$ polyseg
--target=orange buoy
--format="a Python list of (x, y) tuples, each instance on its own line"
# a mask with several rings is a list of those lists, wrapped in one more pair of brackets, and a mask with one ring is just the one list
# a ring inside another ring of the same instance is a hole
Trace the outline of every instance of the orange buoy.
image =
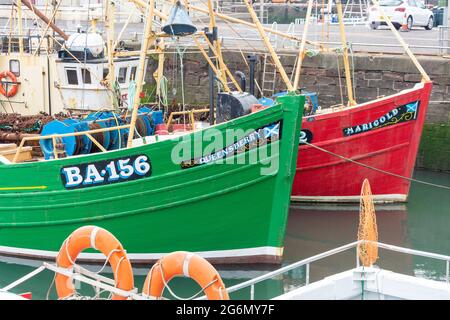
[(209, 300), (230, 300), (224, 284), (216, 269), (205, 259), (193, 253), (182, 251), (177, 251), (169, 254), (158, 261), (152, 268), (148, 274), (144, 283), (143, 294), (150, 297), (161, 298), (167, 283), (175, 276), (184, 276), (193, 279), (204, 291)]
[(7, 92), (6, 90), (3, 86), (3, 83), (1, 83), (0, 87), (0, 93), (6, 97), (11, 97), (17, 94), (19, 84), (17, 83), (17, 79), (14, 73), (13, 73), (9, 71), (4, 71), (0, 73), (0, 83), (5, 78), (9, 78), (13, 84), (9, 90)]
[(263, 106), (262, 104), (253, 104), (251, 107), (251, 113), (253, 113), (267, 108), (267, 106)]
[[(102, 228), (94, 226), (85, 226), (77, 229), (65, 240), (60, 250), (56, 259), (57, 266), (69, 269), (73, 266), (78, 255), (84, 250), (88, 248), (92, 248), (101, 251), (108, 259), (114, 273), (115, 287), (127, 291), (133, 290), (134, 286), (133, 274), (131, 265), (121, 244), (114, 235)], [(73, 295), (75, 291), (72, 280), (67, 276), (57, 273), (55, 280), (58, 297), (61, 299)], [(113, 295), (112, 300), (126, 300), (125, 296)]]

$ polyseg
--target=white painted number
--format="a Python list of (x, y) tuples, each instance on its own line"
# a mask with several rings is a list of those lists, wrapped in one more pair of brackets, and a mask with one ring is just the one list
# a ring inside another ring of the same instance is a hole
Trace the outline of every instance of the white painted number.
[(118, 160), (118, 168), (120, 172), (120, 177), (124, 179), (126, 179), (132, 175), (133, 175), (134, 171), (134, 170), (133, 166), (127, 164), (130, 160), (130, 158), (126, 159), (124, 159)]
[(135, 159), (134, 164), (135, 172), (140, 175), (144, 175), (149, 172), (150, 168), (150, 164), (146, 161), (148, 160), (147, 156), (141, 155)]
[(115, 181), (119, 179), (120, 177), (117, 173), (115, 166), (115, 165), (114, 161), (111, 161), (106, 167), (107, 172), (108, 170), (108, 174), (109, 176), (108, 181)]
[(306, 132), (302, 131), (300, 133), (300, 143), (303, 144), (307, 142), (307, 137)]

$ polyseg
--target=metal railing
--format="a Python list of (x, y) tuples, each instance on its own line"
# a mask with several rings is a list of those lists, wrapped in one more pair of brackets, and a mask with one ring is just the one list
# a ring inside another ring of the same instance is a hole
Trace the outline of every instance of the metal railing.
[(69, 278), (92, 286), (95, 290), (97, 295), (100, 295), (100, 289), (111, 293), (117, 295), (135, 300), (148, 300), (150, 298), (138, 293), (137, 287), (127, 291), (117, 288), (114, 280), (108, 278), (96, 273), (75, 265), (72, 270), (60, 267), (56, 265), (44, 262), (43, 265), (31, 272), (2, 288), (0, 288), (0, 292), (6, 292), (22, 284), (45, 270), (53, 271), (55, 274), (59, 274)]
[(441, 55), (449, 53), (449, 34), (448, 36), (449, 29), (450, 27), (446, 26), (438, 26), (438, 40), (439, 52)]
[(71, 133), (61, 134), (54, 134), (42, 136), (28, 137), (24, 137), (21, 142), (11, 163), (17, 163), (20, 153), (24, 146), (25, 142), (30, 141), (36, 141), (52, 139), (53, 147), (53, 151), (55, 159), (58, 159), (58, 151), (56, 147), (57, 140), (66, 137), (77, 136), (81, 136), (85, 135), (103, 152), (107, 151), (92, 135), (92, 134), (116, 130), (129, 129), (131, 125), (127, 124), (128, 125), (123, 125), (92, 130), (75, 132)]
[[(403, 48), (400, 44), (392, 43), (393, 44), (385, 43), (373, 43), (355, 42), (351, 42), (352, 48), (354, 52), (371, 52), (372, 48), (376, 49), (377, 52), (384, 53), (390, 53), (394, 54), (403, 53)], [(407, 46), (411, 49), (430, 49), (427, 53), (428, 55), (434, 52), (439, 55), (446, 54), (447, 50), (450, 51), (450, 42), (449, 45), (425, 45), (411, 44)], [(336, 46), (341, 46), (341, 42), (335, 41), (321, 41), (320, 43), (325, 45)], [(223, 36), (221, 38), (226, 41), (239, 41), (239, 38), (235, 37)], [(287, 45), (291, 40), (285, 40), (282, 44), (282, 49), (289, 49), (294, 46)], [(261, 40), (257, 38), (253, 38), (249, 37), (244, 40), (250, 42), (255, 42), (259, 43)], [(383, 48), (389, 48), (402, 49), (401, 52), (399, 51), (394, 52), (383, 50)], [(448, 40), (443, 40), (446, 41), (448, 42)]]
[[(296, 262), (276, 270), (255, 278), (227, 288), (228, 294), (249, 288), (250, 290), (250, 299), (254, 301), (255, 295), (255, 285), (264, 281), (269, 280), (295, 269), (302, 267), (306, 267), (305, 279), (305, 285), (310, 284), (310, 265), (312, 263), (351, 249), (355, 249), (356, 267), (360, 266), (358, 255), (358, 245), (364, 243), (376, 244), (380, 248), (390, 251), (445, 261), (446, 272), (445, 281), (449, 286), (450, 274), (450, 256), (411, 249), (396, 246), (372, 241), (359, 240)], [(8, 285), (0, 289), (0, 291), (9, 291), (47, 269), (66, 276), (84, 283), (92, 285), (97, 291), (101, 289), (106, 290), (114, 294), (138, 300), (151, 298), (138, 293), (136, 288), (130, 291), (125, 291), (115, 287), (115, 281), (101, 275), (85, 269), (80, 266), (75, 266), (73, 270), (65, 269), (49, 263), (44, 263), (43, 265)], [(205, 300), (207, 296), (203, 296), (195, 300)]]
[[(250, 300), (254, 300), (255, 296), (255, 285), (264, 281), (269, 280), (295, 269), (302, 267), (306, 267), (305, 284), (307, 286), (310, 282), (310, 264), (323, 259), (354, 248), (356, 249), (356, 267), (360, 266), (358, 255), (358, 245), (367, 242), (363, 240), (359, 240), (325, 252), (316, 255), (299, 261), (250, 280), (241, 283), (228, 288), (227, 289), (228, 293), (236, 292), (245, 289), (250, 288)], [(367, 241), (369, 243), (377, 244), (379, 248), (385, 249), (385, 250), (407, 254), (439, 260), (445, 261), (446, 265), (446, 271), (445, 282), (449, 285), (450, 275), (450, 256), (438, 254), (417, 250), (405, 248), (378, 242)], [(206, 295), (197, 299), (202, 300), (206, 299)]]

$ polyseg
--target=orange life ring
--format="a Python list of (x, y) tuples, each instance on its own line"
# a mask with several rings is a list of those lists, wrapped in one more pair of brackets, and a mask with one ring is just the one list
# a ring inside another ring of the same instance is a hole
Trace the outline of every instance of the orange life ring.
[(220, 276), (216, 270), (208, 261), (201, 257), (192, 253), (183, 251), (177, 251), (169, 254), (158, 261), (152, 268), (148, 274), (144, 283), (143, 291), (143, 295), (157, 298), (161, 298), (167, 283), (175, 276), (183, 276), (191, 278), (203, 289), (206, 295), (209, 300), (230, 300), (224, 284)]
[(0, 93), (6, 97), (11, 97), (17, 94), (19, 84), (17, 83), (17, 79), (15, 75), (10, 71), (4, 71), (0, 73), (0, 82), (5, 78), (9, 78), (14, 83), (8, 91), (6, 92), (5, 88), (3, 87), (3, 83), (1, 83), (0, 88)]
[[(67, 268), (71, 268), (74, 264), (77, 257), (83, 249), (93, 248), (102, 252), (107, 257), (114, 273), (116, 288), (128, 291), (132, 290), (134, 286), (133, 274), (131, 265), (121, 244), (110, 232), (102, 228), (94, 226), (85, 226), (77, 229), (65, 240), (57, 256), (56, 261), (58, 267)], [(67, 276), (57, 273), (55, 280), (57, 292), (59, 298), (65, 298), (71, 296), (75, 291), (72, 280)], [(126, 300), (125, 296), (113, 295), (112, 300)]]

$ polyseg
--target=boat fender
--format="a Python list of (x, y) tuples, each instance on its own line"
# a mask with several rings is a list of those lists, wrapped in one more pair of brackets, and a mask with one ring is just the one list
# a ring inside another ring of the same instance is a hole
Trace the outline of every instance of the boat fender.
[(258, 103), (262, 105), (267, 107), (271, 107), (275, 105), (275, 100), (265, 97), (261, 97), (263, 98), (258, 99)]
[(252, 113), (268, 108), (268, 107), (261, 104), (253, 104), (251, 107), (251, 113)]
[(171, 279), (177, 276), (184, 276), (193, 279), (203, 290), (209, 300), (229, 300), (229, 296), (227, 292), (224, 284), (217, 270), (205, 259), (193, 253), (182, 251), (178, 251), (169, 254), (160, 259), (152, 268), (148, 274), (144, 283), (142, 295), (153, 298), (161, 298), (164, 290)]
[[(15, 75), (15, 74), (10, 71), (4, 71), (0, 73), (0, 81), (1, 83), (0, 88), (0, 92), (3, 96), (8, 97), (12, 97), (16, 95), (18, 91), (19, 83), (17, 83), (17, 79)], [(12, 85), (8, 91), (7, 92), (5, 88), (2, 81), (5, 78), (9, 78), (13, 84)]]
[(165, 124), (157, 124), (156, 127), (155, 131), (155, 135), (165, 135), (169, 134), (167, 125)]
[[(74, 265), (78, 255), (84, 250), (88, 248), (92, 248), (102, 252), (107, 258), (114, 273), (115, 287), (127, 291), (134, 289), (133, 271), (129, 260), (126, 255), (126, 253), (121, 244), (113, 234), (102, 228), (94, 226), (83, 226), (74, 231), (63, 243), (56, 259), (56, 263), (58, 267), (65, 268), (70, 270)], [(73, 281), (70, 277), (57, 273), (55, 281), (58, 298), (63, 299), (72, 296), (75, 292)], [(113, 295), (112, 300), (124, 300), (127, 298), (119, 295)]]

